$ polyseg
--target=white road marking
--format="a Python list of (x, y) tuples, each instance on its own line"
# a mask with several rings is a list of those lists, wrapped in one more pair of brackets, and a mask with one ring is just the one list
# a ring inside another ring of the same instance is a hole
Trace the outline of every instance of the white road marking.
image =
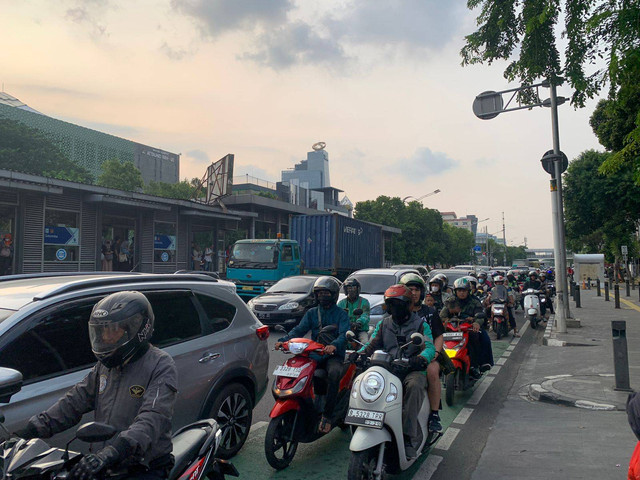
[(507, 360), (507, 358), (505, 357), (501, 357), (494, 363), (497, 365), (504, 365)]
[(505, 351), (504, 353), (503, 351), (502, 357), (506, 357), (505, 358), (510, 356), (512, 352), (510, 351)]
[(453, 421), (453, 423), (461, 424), (462, 425), (466, 423), (470, 416), (473, 412), (473, 409), (465, 407), (459, 412), (459, 413)]
[(489, 375), (497, 375), (500, 371), (502, 367), (498, 365), (499, 366), (494, 366), (486, 373)]
[(467, 404), (472, 405), (477, 405), (480, 401), (494, 379), (494, 376), (487, 376), (479, 385), (474, 392), (467, 402)]
[(512, 351), (514, 350), (516, 345), (514, 344), (512, 344), (508, 346), (506, 350), (508, 351)]
[(442, 437), (438, 440), (434, 447), (435, 449), (444, 450), (448, 450), (460, 431), (458, 428), (449, 427), (445, 432)]
[[(527, 320), (520, 331), (520, 335), (523, 336), (526, 331), (530, 324), (531, 323)], [(520, 337), (516, 337), (516, 341), (512, 343), (518, 343), (521, 337)]]
[(437, 470), (438, 466), (443, 459), (443, 457), (436, 455), (429, 455), (414, 476), (414, 478), (418, 478), (421, 480), (429, 480)]

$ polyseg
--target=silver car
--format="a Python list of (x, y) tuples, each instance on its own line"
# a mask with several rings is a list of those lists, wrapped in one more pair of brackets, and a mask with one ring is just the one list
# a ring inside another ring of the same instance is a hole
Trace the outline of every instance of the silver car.
[[(227, 458), (238, 452), (248, 436), (252, 418), (252, 410), (267, 388), (269, 355), (267, 346), (268, 328), (260, 323), (236, 294), (233, 284), (202, 275), (111, 274), (92, 273), (88, 274), (41, 274), (0, 277), (0, 366), (18, 369), (24, 376), (23, 388), (3, 409), (9, 431), (14, 431), (25, 424), (31, 416), (47, 409), (85, 376), (96, 361), (91, 349), (87, 329), (90, 312), (97, 301), (116, 291), (131, 290), (141, 291), (149, 299), (155, 314), (154, 333), (151, 342), (171, 354), (177, 364), (179, 393), (172, 422), (175, 429), (202, 418), (216, 418), (223, 431), (219, 455)], [(74, 435), (72, 430), (53, 437), (53, 445), (62, 446)], [(82, 420), (89, 421), (93, 418), (90, 413)]]

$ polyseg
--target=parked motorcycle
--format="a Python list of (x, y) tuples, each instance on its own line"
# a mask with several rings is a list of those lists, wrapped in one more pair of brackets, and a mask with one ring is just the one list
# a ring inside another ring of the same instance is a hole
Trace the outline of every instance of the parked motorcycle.
[[(265, 437), (265, 453), (267, 460), (272, 467), (279, 470), (286, 468), (293, 460), (299, 443), (311, 443), (326, 434), (318, 432), (319, 423), (324, 409), (327, 384), (327, 375), (325, 370), (316, 368), (318, 363), (311, 355), (322, 355), (325, 345), (305, 338), (294, 338), (283, 343), (281, 349), (284, 353), (295, 355), (276, 368), (273, 373), (275, 377), (272, 392), (276, 402), (270, 413), (271, 418)], [(331, 423), (332, 427), (344, 425), (343, 420), (347, 410), (351, 390), (357, 366), (347, 363), (340, 381), (338, 394)], [(322, 328), (321, 334), (335, 326)]]
[[(345, 423), (357, 427), (350, 443), (351, 456), (347, 476), (348, 480), (365, 479), (379, 480), (386, 477), (387, 473), (395, 474), (410, 468), (424, 450), (432, 445), (440, 437), (440, 433), (428, 432), (427, 422), (430, 409), (428, 400), (426, 396), (417, 418), (422, 436), (417, 458), (407, 459), (404, 443), (402, 415), (403, 393), (402, 382), (399, 377), (403, 377), (409, 370), (409, 360), (404, 356), (411, 345), (419, 346), (424, 343), (424, 337), (418, 333), (412, 333), (410, 342), (400, 347), (403, 352), (402, 358), (393, 359), (391, 355), (381, 350), (374, 352), (367, 364), (368, 368), (355, 379)], [(347, 332), (347, 338), (353, 338), (353, 332)], [(421, 351), (415, 347), (416, 352)]]
[[(471, 360), (468, 349), (469, 332), (472, 328), (472, 323), (453, 317), (447, 324), (443, 336), (445, 352), (451, 360), (455, 368), (453, 372), (445, 376), (445, 400), (448, 406), (452, 406), (454, 403), (456, 391), (462, 391), (472, 387), (479, 380), (473, 378), (470, 374)], [(483, 315), (479, 314), (476, 318), (481, 319)]]
[(541, 310), (542, 308), (542, 302), (547, 302), (543, 292), (531, 288), (523, 291), (524, 299), (524, 306), (526, 318), (528, 319), (532, 328), (536, 329), (538, 324), (542, 318)]
[[(215, 452), (219, 445), (222, 433), (214, 419), (206, 419), (186, 426), (176, 431), (172, 438), (175, 463), (167, 478), (169, 480), (224, 480), (226, 475), (239, 476), (233, 464), (227, 461), (215, 458)], [(27, 440), (14, 437), (3, 427), (4, 417), (0, 412), (0, 427), (9, 438), (0, 445), (0, 463), (2, 470), (2, 480), (14, 480), (24, 478), (32, 480), (62, 480), (68, 478), (69, 471), (83, 458), (82, 454), (69, 450), (69, 443), (65, 449), (52, 448), (42, 439)], [(90, 422), (78, 427), (75, 438), (87, 443), (106, 442), (118, 432), (113, 426), (97, 422)], [(12, 395), (21, 390), (22, 376), (18, 371), (0, 367), (0, 403), (8, 403)], [(123, 480), (130, 477), (131, 473), (123, 469), (119, 471), (109, 471), (104, 479)]]

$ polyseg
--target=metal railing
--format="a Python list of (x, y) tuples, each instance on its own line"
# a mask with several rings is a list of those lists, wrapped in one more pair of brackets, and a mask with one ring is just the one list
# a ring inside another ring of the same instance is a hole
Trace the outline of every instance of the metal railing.
[(233, 177), (233, 185), (242, 184), (251, 184), (256, 185), (274, 190), (276, 190), (276, 183), (265, 180), (246, 174), (247, 175), (237, 176)]

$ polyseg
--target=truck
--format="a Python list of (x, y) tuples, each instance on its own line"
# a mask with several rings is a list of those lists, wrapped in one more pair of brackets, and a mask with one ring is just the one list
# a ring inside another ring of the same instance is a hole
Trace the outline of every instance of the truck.
[(343, 281), (352, 272), (365, 268), (380, 268), (383, 262), (383, 239), (381, 226), (334, 214), (322, 214), (318, 215), (300, 215), (292, 216), (290, 222), (290, 239), (249, 239), (237, 241), (232, 247), (227, 267), (227, 279), (235, 283), (237, 294), (246, 299), (260, 295), (280, 279), (304, 273), (324, 275), (332, 275)]

